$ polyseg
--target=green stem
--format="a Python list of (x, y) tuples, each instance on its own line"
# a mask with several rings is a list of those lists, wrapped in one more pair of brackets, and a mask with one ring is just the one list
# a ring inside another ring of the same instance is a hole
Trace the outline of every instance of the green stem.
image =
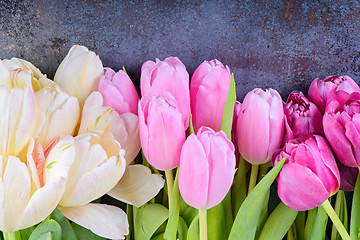
[(4, 239), (7, 240), (21, 240), (20, 232), (18, 231), (14, 231), (16, 232), (3, 232)]
[(199, 214), (200, 230), (200, 240), (207, 240), (207, 216), (206, 211), (208, 210), (204, 209), (199, 209)]
[[(336, 195), (335, 210), (335, 214), (336, 212), (337, 216), (340, 216), (341, 209), (343, 198), (343, 196), (341, 196), (345, 193), (343, 191), (339, 190)], [(331, 235), (331, 239), (336, 239), (337, 233), (336, 227), (333, 224)]]
[(291, 228), (288, 230), (287, 236), (287, 240), (294, 240), (294, 234), (293, 227), (289, 227)]
[(259, 165), (252, 165), (251, 170), (250, 180), (249, 182), (248, 195), (249, 195), (251, 191), (252, 191), (256, 184), (258, 172)]
[(168, 171), (165, 171), (166, 181), (167, 183), (168, 195), (169, 211), (170, 209), (170, 205), (172, 197), (172, 194), (174, 182), (173, 174), (172, 170), (167, 170)]
[(260, 166), (259, 178), (258, 182), (260, 182), (265, 175), (266, 175), (268, 171), (269, 165), (265, 164)]
[(345, 228), (341, 222), (333, 208), (328, 200), (326, 200), (323, 204), (322, 202), (322, 207), (324, 208), (331, 220), (332, 220), (333, 224), (336, 228), (343, 240), (351, 240), (351, 239)]

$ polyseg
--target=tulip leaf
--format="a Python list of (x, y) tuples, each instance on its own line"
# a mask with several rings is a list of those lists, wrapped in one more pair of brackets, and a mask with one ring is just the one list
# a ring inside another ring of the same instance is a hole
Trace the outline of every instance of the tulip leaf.
[(164, 240), (164, 233), (160, 233), (162, 234), (159, 234), (151, 238), (151, 240)]
[(318, 205), (316, 218), (315, 220), (313, 229), (311, 234), (310, 239), (311, 240), (325, 239), (325, 232), (328, 219), (328, 215), (324, 208), (320, 205), (319, 207)]
[(94, 233), (90, 230), (79, 225), (73, 222), (71, 225), (74, 230), (74, 231), (76, 235), (77, 239), (82, 240), (82, 239), (91, 240), (105, 240), (105, 238), (99, 236)]
[(187, 238), (188, 227), (187, 226), (183, 218), (179, 217), (178, 234), (178, 238), (176, 239), (182, 240), (186, 240)]
[(221, 203), (216, 206), (207, 210), (207, 231), (208, 239), (211, 240), (219, 240), (226, 239), (227, 234), (226, 231), (225, 214), (224, 205)]
[(36, 226), (31, 226), (31, 227), (24, 229), (20, 230), (21, 238), (23, 240), (28, 240), (33, 231), (34, 231), (35, 227)]
[(56, 208), (50, 216), (51, 219), (53, 219), (60, 225), (61, 229), (61, 239), (64, 240), (75, 240), (77, 239), (75, 233), (70, 224), (67, 218)]
[(297, 216), (295, 220), (296, 237), (298, 239), (305, 239), (304, 231), (305, 227), (305, 211), (300, 211)]
[(171, 206), (169, 214), (169, 218), (164, 235), (165, 240), (166, 239), (176, 239), (176, 235), (178, 227), (179, 221), (179, 194), (180, 196), (178, 184), (179, 168), (177, 168), (177, 172), (173, 186), (171, 201), (171, 203), (169, 203)]
[(236, 102), (236, 92), (235, 85), (234, 74), (232, 74), (229, 88), (227, 96), (223, 114), (220, 129), (224, 131), (228, 138), (231, 140), (231, 134), (233, 118), (235, 102)]
[(60, 226), (55, 220), (51, 219), (50, 220), (46, 220), (44, 221), (36, 227), (32, 233), (29, 238), (29, 240), (48, 239), (57, 240), (61, 240), (61, 228)]
[(307, 218), (305, 226), (305, 231), (304, 229), (305, 235), (305, 240), (309, 240), (310, 239), (313, 228), (315, 221), (317, 212), (317, 208), (312, 208), (314, 209), (309, 210), (307, 216)]
[(189, 120), (189, 133), (191, 134), (195, 134), (192, 120), (192, 115), (191, 113)]
[[(347, 210), (346, 201), (344, 191), (340, 190), (339, 190), (336, 195), (335, 208), (336, 209), (334, 209), (340, 220), (343, 224), (346, 230), (348, 230)], [(338, 232), (335, 226), (335, 225), (332, 226), (331, 239), (332, 239), (338, 240), (337, 239), (341, 240), (341, 237)]]
[(190, 206), (189, 205), (182, 215), (183, 218), (188, 226), (192, 223), (194, 218), (198, 215), (198, 210)]
[(279, 240), (283, 239), (283, 238), (290, 228), (294, 221), (298, 213), (298, 212), (293, 210), (282, 202), (279, 203), (279, 204), (271, 214), (267, 220), (262, 230), (260, 235), (259, 240), (266, 240), (270, 239), (275, 240), (279, 239)]
[(236, 217), (229, 236), (228, 240), (243, 239), (254, 239), (257, 225), (260, 214), (263, 206), (263, 202), (270, 187), (283, 166), (285, 159), (285, 157), (259, 182), (244, 201), (239, 210)]
[(199, 234), (199, 215), (196, 215), (189, 227), (187, 235), (187, 240), (198, 240), (200, 239)]
[(360, 213), (359, 215), (360, 209), (360, 174), (358, 174), (354, 190), (351, 211), (350, 231), (350, 238), (353, 240), (358, 240), (358, 237), (360, 229)]
[(134, 235), (134, 229), (133, 214), (133, 210), (132, 205), (128, 204), (127, 205), (127, 210), (126, 208), (127, 217), (129, 225), (129, 233), (130, 234), (126, 235), (126, 240), (134, 239), (133, 233)]
[(144, 205), (138, 210), (136, 215), (134, 227), (135, 227), (135, 239), (139, 239), (146, 240), (150, 239), (152, 236), (156, 231), (168, 218), (169, 214), (169, 210), (165, 207), (159, 204), (153, 203), (155, 204), (148, 204)]
[(246, 163), (243, 157), (241, 156), (239, 160), (239, 163), (234, 180), (234, 183), (231, 189), (232, 193), (232, 206), (233, 216), (237, 216), (236, 215), (241, 205), (245, 199), (247, 195), (247, 190), (246, 167)]
[(257, 226), (256, 230), (255, 239), (258, 239), (259, 236), (267, 219), (268, 219), (268, 206), (270, 194), (270, 189), (269, 189), (266, 194), (262, 205), (262, 208), (260, 213), (258, 223), (257, 221)]

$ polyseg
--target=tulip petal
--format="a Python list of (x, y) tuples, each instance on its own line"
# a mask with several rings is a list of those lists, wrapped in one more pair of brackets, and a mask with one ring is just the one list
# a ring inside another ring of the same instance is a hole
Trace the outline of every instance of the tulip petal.
[(278, 177), (278, 194), (281, 200), (287, 205), (296, 211), (303, 211), (311, 209), (320, 205), (329, 197), (329, 194), (320, 180), (310, 169), (294, 163), (290, 163), (284, 165)]
[(3, 178), (4, 196), (3, 209), (4, 207), (4, 227), (2, 230), (6, 232), (11, 232), (16, 230), (19, 220), (23, 214), (26, 207), (29, 201), (31, 192), (31, 181), (29, 173), (27, 168), (25, 164), (21, 162), (19, 158), (13, 156), (9, 156), (8, 159)]
[(129, 226), (126, 213), (124, 211), (117, 207), (104, 204), (90, 204), (74, 207), (58, 207), (59, 210), (68, 218), (72, 221), (84, 227), (89, 229), (97, 235), (103, 237), (113, 239), (124, 239), (129, 232)]
[(156, 196), (163, 187), (165, 181), (160, 175), (156, 174), (151, 174), (150, 169), (142, 165), (131, 165), (126, 168), (126, 170), (123, 176), (114, 188), (110, 190), (107, 194), (117, 199), (126, 203), (134, 205), (139, 208), (141, 206)]

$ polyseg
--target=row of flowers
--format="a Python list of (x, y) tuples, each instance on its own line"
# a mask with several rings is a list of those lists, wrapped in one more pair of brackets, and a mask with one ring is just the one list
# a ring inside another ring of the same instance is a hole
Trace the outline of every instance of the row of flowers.
[[(325, 239), (328, 214), (334, 223), (331, 239), (358, 237), (360, 223), (356, 218), (360, 202), (360, 183), (355, 186), (360, 160), (360, 114), (360, 87), (348, 76), (330, 76), (322, 80), (315, 79), (309, 89), (308, 98), (300, 91), (291, 92), (285, 104), (276, 90), (253, 89), (245, 97), (242, 104), (236, 100), (235, 80), (228, 67), (217, 60), (203, 62), (190, 77), (183, 63), (177, 57), (145, 62), (142, 66), (140, 83), (141, 99), (125, 69), (116, 72), (104, 67), (96, 54), (81, 46), (74, 46), (59, 66), (53, 81), (49, 79), (30, 63), (22, 59), (1, 60), (0, 65), (0, 100), (2, 115), (0, 119), (0, 165), (2, 172), (0, 184), (0, 227), (5, 239), (36, 239), (49, 235), (53, 239), (76, 239), (89, 238), (92, 234), (111, 239), (155, 239), (281, 239), (287, 234), (288, 239)], [(268, 214), (269, 189), (276, 177), (278, 184), (278, 195), (282, 201), (274, 211)], [(99, 199), (105, 194), (128, 204), (126, 213), (118, 207), (99, 203)], [(355, 187), (351, 218), (350, 237), (348, 231), (346, 199), (343, 191), (353, 191)], [(335, 212), (327, 199), (336, 193)]]

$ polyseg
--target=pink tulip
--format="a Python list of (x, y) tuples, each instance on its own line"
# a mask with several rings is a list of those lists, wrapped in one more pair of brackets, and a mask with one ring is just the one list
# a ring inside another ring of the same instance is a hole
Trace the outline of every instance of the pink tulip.
[(279, 148), (283, 138), (284, 128), (284, 120), (283, 103), (279, 94), (276, 90), (271, 89), (264, 91), (258, 88), (253, 90), (246, 95), (241, 107), (237, 122), (237, 136), (239, 149), (242, 156), (249, 162), (253, 164), (262, 164), (268, 162), (271, 158), (275, 150)]
[(191, 107), (194, 130), (196, 133), (201, 126), (208, 126), (216, 131), (220, 130), (222, 118), (231, 80), (231, 73), (228, 66), (225, 67), (221, 62), (215, 59), (211, 61), (204, 61), (195, 71), (192, 77), (190, 85), (190, 95)]
[(192, 134), (186, 140), (181, 151), (179, 171), (179, 189), (182, 196), (186, 203), (198, 209), (209, 209), (219, 204), (223, 199), (229, 190), (233, 181), (235, 170), (235, 162), (234, 147), (231, 141), (228, 139), (223, 131), (217, 132), (207, 127), (201, 127), (196, 135)]
[(337, 162), (338, 167), (340, 174), (340, 190), (347, 191), (353, 191), (355, 186), (356, 181), (359, 171), (358, 167), (349, 167), (345, 165), (344, 166), (341, 162)]
[(320, 205), (338, 190), (340, 185), (340, 178), (338, 169), (332, 151), (324, 137), (316, 135), (302, 135), (298, 138), (290, 140), (273, 160), (274, 166), (286, 156), (285, 162), (277, 178), (278, 184), (278, 194), (281, 200), (295, 211), (303, 211), (311, 209)]
[(350, 167), (356, 167), (360, 166), (360, 92), (355, 92), (351, 94), (343, 91), (337, 91), (334, 95), (326, 108), (323, 120), (323, 125), (325, 134), (339, 161)]
[(286, 103), (284, 107), (285, 121), (285, 126), (284, 143), (303, 134), (311, 134), (323, 135), (322, 119), (322, 115), (316, 105), (311, 102), (306, 98), (302, 92), (298, 91), (293, 91), (289, 96)]
[(110, 68), (104, 68), (104, 74), (100, 78), (99, 84), (98, 91), (102, 94), (105, 106), (109, 106), (111, 107), (120, 114), (130, 112), (134, 114), (138, 112), (137, 108), (139, 97), (136, 90), (134, 85), (129, 77), (125, 71), (121, 70), (117, 73)]
[(173, 97), (175, 100), (182, 117), (186, 130), (189, 124), (190, 110), (189, 76), (183, 63), (176, 57), (169, 57), (162, 61), (156, 58), (156, 63), (152, 61), (147, 61), (142, 65), (140, 82), (141, 92), (141, 96), (160, 96), (164, 97), (169, 98)]
[(321, 112), (324, 113), (328, 99), (333, 93), (340, 90), (346, 92), (351, 93), (355, 91), (360, 91), (359, 87), (354, 80), (353, 80), (348, 76), (344, 75), (342, 76), (329, 76), (321, 80), (318, 78), (315, 79), (310, 86), (308, 93), (308, 96), (311, 101), (315, 103)]
[(181, 148), (185, 140), (185, 129), (181, 114), (174, 100), (157, 96), (158, 97), (143, 97), (139, 103), (139, 124), (140, 140), (144, 155), (151, 165), (160, 170), (169, 170), (179, 166)]

